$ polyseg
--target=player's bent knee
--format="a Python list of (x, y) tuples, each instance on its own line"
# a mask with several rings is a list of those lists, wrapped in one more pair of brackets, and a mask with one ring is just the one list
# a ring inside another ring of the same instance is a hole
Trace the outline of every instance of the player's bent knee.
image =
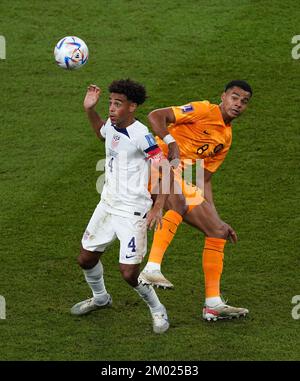
[(207, 232), (205, 232), (206, 234), (206, 236), (208, 236), (216, 238), (227, 239), (228, 235), (228, 229), (226, 225), (227, 224), (218, 224), (218, 225), (214, 227), (211, 231)]
[(94, 267), (98, 262), (98, 259), (88, 259), (80, 255), (77, 258), (77, 262), (82, 269), (90, 269)]
[(77, 262), (81, 268), (86, 269), (90, 269), (94, 267), (98, 263), (100, 255), (100, 253), (92, 252), (90, 252), (86, 250), (81, 247), (80, 255), (77, 258)]
[(85, 268), (86, 264), (86, 260), (85, 262), (84, 256), (83, 258), (80, 254), (77, 258), (77, 262), (78, 264), (81, 268)]
[(169, 196), (166, 201), (165, 208), (168, 210), (173, 210), (182, 216), (188, 211), (188, 207), (186, 204), (184, 197), (180, 195), (176, 195), (176, 198)]
[(125, 269), (121, 270), (121, 273), (123, 278), (126, 282), (130, 284), (134, 278), (132, 271), (124, 270)]
[(127, 266), (123, 264), (120, 264), (120, 271), (123, 278), (127, 283), (134, 287), (137, 285), (138, 281), (137, 282), (138, 276), (138, 270), (139, 266)]
[(220, 231), (221, 238), (226, 239), (227, 239), (228, 235), (228, 229), (227, 225), (223, 224), (222, 225), (219, 229)]

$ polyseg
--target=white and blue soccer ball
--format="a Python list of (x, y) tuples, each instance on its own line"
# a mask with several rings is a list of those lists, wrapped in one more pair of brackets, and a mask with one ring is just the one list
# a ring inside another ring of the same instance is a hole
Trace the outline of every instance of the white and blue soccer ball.
[(81, 39), (77, 37), (73, 36), (68, 36), (61, 39), (56, 45), (54, 51), (54, 55), (57, 65), (64, 69), (71, 70), (77, 69), (85, 65), (88, 60), (88, 48), (85, 42)]

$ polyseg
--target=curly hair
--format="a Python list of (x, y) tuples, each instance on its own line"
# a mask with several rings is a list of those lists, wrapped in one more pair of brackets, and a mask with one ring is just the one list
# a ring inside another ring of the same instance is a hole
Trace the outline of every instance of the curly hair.
[(125, 95), (127, 99), (139, 105), (143, 104), (147, 98), (146, 91), (145, 87), (139, 83), (132, 80), (128, 78), (128, 79), (115, 80), (109, 85), (108, 89), (110, 93), (117, 93)]

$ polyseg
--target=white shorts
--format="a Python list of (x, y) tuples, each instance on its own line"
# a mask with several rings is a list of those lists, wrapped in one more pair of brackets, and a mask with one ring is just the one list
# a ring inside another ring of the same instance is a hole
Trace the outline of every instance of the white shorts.
[(132, 215), (125, 217), (110, 213), (106, 211), (101, 201), (97, 206), (89, 222), (81, 241), (84, 249), (90, 251), (96, 251), (103, 252), (117, 237), (120, 242), (120, 247), (119, 262), (126, 264), (138, 264), (142, 262), (147, 250), (147, 230), (146, 219), (138, 216)]

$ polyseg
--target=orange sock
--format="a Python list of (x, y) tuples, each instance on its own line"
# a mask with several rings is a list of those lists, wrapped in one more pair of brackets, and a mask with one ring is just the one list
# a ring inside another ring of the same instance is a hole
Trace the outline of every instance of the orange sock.
[(222, 273), (223, 267), (224, 248), (226, 241), (225, 239), (206, 237), (204, 249), (203, 254), (202, 263), (205, 279), (205, 292), (206, 298), (220, 296), (220, 281)]
[(174, 237), (178, 227), (182, 221), (182, 216), (174, 210), (167, 211), (162, 220), (162, 228), (155, 231), (152, 245), (151, 250), (149, 256), (148, 262), (153, 262), (159, 264), (161, 264), (165, 253), (168, 247), (172, 241)]

